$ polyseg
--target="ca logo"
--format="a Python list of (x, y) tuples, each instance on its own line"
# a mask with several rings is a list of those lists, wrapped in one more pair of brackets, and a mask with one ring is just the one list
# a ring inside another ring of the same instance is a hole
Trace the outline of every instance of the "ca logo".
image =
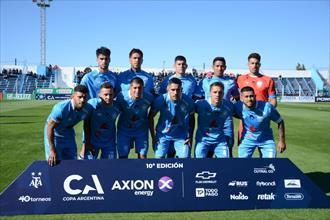
[(64, 189), (68, 194), (73, 195), (84, 194), (84, 195), (89, 193), (89, 191), (97, 191), (98, 194), (104, 194), (103, 188), (102, 187), (97, 176), (98, 175), (92, 175), (91, 174), (94, 185), (94, 187), (91, 186), (86, 184), (83, 190), (79, 189), (72, 189), (70, 185), (71, 182), (74, 181), (79, 181), (83, 179), (84, 178), (79, 175), (69, 175), (65, 180), (63, 185)]

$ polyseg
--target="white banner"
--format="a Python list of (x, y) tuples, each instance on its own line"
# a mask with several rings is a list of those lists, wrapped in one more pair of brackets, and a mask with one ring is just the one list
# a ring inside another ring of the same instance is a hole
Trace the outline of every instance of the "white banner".
[(313, 96), (281, 96), (280, 98), (279, 96), (279, 101), (282, 102), (308, 102), (312, 103), (315, 102), (315, 97)]

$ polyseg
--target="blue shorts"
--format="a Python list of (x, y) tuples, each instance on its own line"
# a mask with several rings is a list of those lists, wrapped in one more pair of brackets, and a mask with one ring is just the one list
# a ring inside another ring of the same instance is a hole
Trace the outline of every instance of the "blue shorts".
[[(95, 159), (97, 159), (100, 152), (101, 152), (100, 159), (115, 159), (117, 158), (117, 154), (116, 147), (115, 143), (111, 143), (111, 145), (107, 144), (109, 146), (104, 146), (96, 145), (92, 144), (93, 147), (95, 151), (94, 158)], [(88, 157), (88, 152), (85, 151), (84, 159), (87, 159)]]
[(276, 148), (274, 140), (269, 140), (262, 143), (255, 144), (251, 143), (245, 143), (243, 142), (239, 145), (238, 150), (238, 157), (241, 158), (251, 158), (254, 152), (254, 151), (257, 147), (261, 150), (262, 156), (262, 158), (275, 158), (276, 156)]
[[(57, 155), (57, 160), (73, 160), (77, 159), (77, 146), (74, 137), (68, 138), (58, 138), (54, 137), (55, 150)], [(48, 160), (50, 152), (50, 148), (49, 143), (47, 136), (47, 132), (45, 128), (44, 135), (44, 140), (45, 154), (46, 160)]]
[(117, 139), (118, 151), (119, 157), (128, 157), (130, 150), (134, 145), (135, 143), (135, 152), (138, 154), (147, 156), (149, 142), (148, 141), (148, 132), (138, 135), (128, 135), (128, 134), (124, 132), (118, 131), (117, 135)]
[(166, 138), (159, 138), (159, 142), (155, 147), (155, 157), (158, 158), (165, 158), (169, 150), (171, 145), (173, 145), (175, 150), (176, 156), (176, 157), (181, 158), (190, 158), (190, 148), (188, 144), (184, 144), (185, 140), (186, 139), (174, 139), (170, 140)]
[(228, 146), (226, 142), (222, 142), (215, 144), (207, 144), (203, 142), (200, 142), (196, 144), (195, 151), (195, 158), (207, 158), (208, 152), (210, 151), (214, 152), (214, 155), (218, 158), (229, 158), (229, 150)]

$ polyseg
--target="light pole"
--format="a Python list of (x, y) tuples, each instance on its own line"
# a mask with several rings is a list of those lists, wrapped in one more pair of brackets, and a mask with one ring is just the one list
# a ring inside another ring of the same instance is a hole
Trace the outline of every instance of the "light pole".
[(40, 9), (40, 65), (46, 66), (46, 8), (49, 7), (50, 7), (50, 2), (53, 0), (32, 0), (32, 2), (37, 4), (37, 5)]

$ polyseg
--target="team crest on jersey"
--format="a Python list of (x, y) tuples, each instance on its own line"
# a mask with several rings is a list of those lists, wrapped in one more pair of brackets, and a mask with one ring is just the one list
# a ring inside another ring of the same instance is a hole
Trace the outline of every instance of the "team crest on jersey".
[(211, 121), (210, 126), (210, 128), (216, 128), (217, 126), (217, 122), (218, 121), (215, 120)]
[(262, 87), (263, 83), (262, 81), (257, 81), (256, 85), (258, 86), (256, 87)]

